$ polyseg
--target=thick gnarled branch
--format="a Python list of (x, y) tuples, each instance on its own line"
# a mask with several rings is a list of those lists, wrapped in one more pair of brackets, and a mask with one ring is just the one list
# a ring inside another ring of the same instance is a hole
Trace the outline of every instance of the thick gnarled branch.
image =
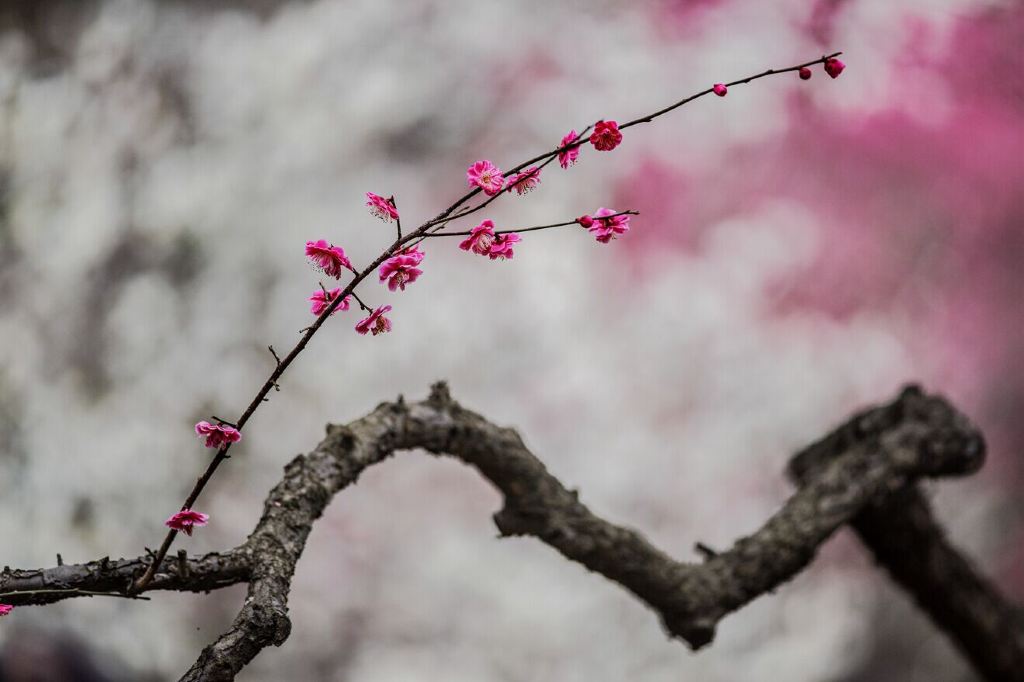
[[(363, 470), (399, 451), (420, 448), (437, 455), (452, 456), (474, 467), (502, 493), (505, 502), (493, 518), (502, 535), (529, 535), (540, 539), (564, 555), (628, 589), (657, 613), (668, 633), (696, 648), (711, 642), (718, 620), (798, 574), (813, 558), (819, 546), (841, 525), (851, 522), (890, 570), (968, 653), (996, 645), (996, 638), (1016, 638), (1017, 645), (1001, 647), (998, 667), (975, 663), (991, 680), (1020, 679), (1003, 673), (1021, 664), (1019, 626), (1000, 633), (992, 625), (1008, 626), (1002, 616), (963, 618), (961, 612), (971, 610), (961, 594), (949, 596), (935, 590), (967, 585), (966, 596), (986, 598), (985, 611), (1002, 615), (1011, 609), (945, 540), (929, 518), (931, 534), (906, 540), (905, 524), (920, 530), (921, 510), (907, 505), (918, 477), (968, 474), (982, 465), (985, 447), (978, 431), (943, 400), (909, 388), (894, 403), (862, 413), (794, 458), (789, 468), (800, 489), (758, 530), (721, 553), (708, 552), (703, 563), (681, 563), (650, 544), (640, 533), (599, 518), (544, 467), (512, 429), (499, 427), (452, 401), (445, 384), (437, 384), (426, 401), (383, 403), (368, 415), (345, 426), (329, 426), (326, 438), (312, 451), (287, 464), (282, 481), (270, 492), (255, 530), (240, 547), (221, 554), (163, 560), (146, 589), (206, 590), (240, 582), (249, 582), (248, 596), (229, 630), (204, 649), (184, 680), (229, 680), (266, 646), (283, 644), (290, 631), (287, 602), (292, 576), (313, 525), (334, 495), (356, 481)], [(15, 604), (48, 603), (89, 589), (123, 593), (148, 564), (145, 558), (6, 573), (0, 576), (0, 594), (22, 592)], [(921, 575), (938, 570), (935, 556), (959, 577)], [(942, 609), (955, 613), (959, 626), (950, 626)], [(908, 559), (905, 553), (921, 550), (922, 556)], [(27, 594), (32, 588), (58, 591)]]
[[(892, 495), (873, 501), (852, 519), (851, 524), (858, 536), (897, 583), (905, 589), (987, 680), (1024, 681), (1024, 623), (1019, 608), (1004, 599), (995, 586), (974, 568), (970, 561), (954, 548), (933, 516), (927, 499), (916, 486), (909, 486)], [(951, 410), (944, 401), (926, 396), (915, 388), (908, 388), (896, 402), (855, 416), (843, 428), (799, 453), (790, 461), (789, 476), (800, 486), (852, 443), (874, 439), (908, 418), (931, 422), (936, 435), (927, 447), (934, 449), (950, 447), (980, 462), (984, 447), (980, 437), (960, 443), (950, 435), (970, 429), (965, 419)]]
[[(151, 557), (112, 560), (108, 557), (81, 564), (68, 564), (44, 569), (12, 570), (7, 567), (0, 573), (0, 601), (14, 606), (51, 604), (71, 597), (107, 594), (126, 597), (132, 582), (150, 565)], [(169, 558), (164, 561), (156, 578), (146, 590), (166, 590), (196, 592), (204, 592), (248, 581), (251, 573), (252, 557), (243, 547), (225, 552), (211, 553), (202, 556)]]

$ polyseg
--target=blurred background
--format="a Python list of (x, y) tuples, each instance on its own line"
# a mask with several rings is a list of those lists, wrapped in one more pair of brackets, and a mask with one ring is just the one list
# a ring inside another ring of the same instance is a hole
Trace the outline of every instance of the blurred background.
[[(4, 0), (0, 10), (0, 563), (25, 568), (139, 554), (162, 539), (163, 525), (211, 457), (190, 431), (197, 419), (239, 414), (272, 367), (267, 344), (287, 350), (311, 321), (306, 299), (318, 284), (302, 253), (305, 240), (326, 237), (366, 264), (394, 234), (364, 209), (364, 192), (396, 196), (408, 226), (433, 215), (463, 192), (465, 167), (482, 157), (508, 168), (599, 118), (630, 120), (718, 82), (844, 50), (848, 69), (834, 82), (818, 66), (809, 82), (788, 73), (697, 101), (650, 125), (630, 129), (614, 154), (586, 148), (571, 171), (549, 166), (538, 191), (497, 201), (486, 215), (503, 228), (565, 220), (603, 206), (641, 210), (628, 236), (604, 246), (577, 228), (527, 235), (511, 262), (489, 262), (440, 239), (426, 244), (425, 275), (402, 294), (365, 282), (363, 299), (393, 305), (394, 333), (374, 338), (354, 334), (354, 310), (332, 318), (246, 429), (246, 437), (199, 504), (213, 523), (179, 545), (195, 553), (230, 547), (244, 540), (285, 461), (319, 442), (326, 422), (348, 422), (401, 393), (419, 399), (441, 377), (463, 404), (520, 430), (529, 446), (600, 515), (640, 529), (674, 556), (695, 560), (694, 541), (720, 547), (755, 529), (790, 493), (781, 473), (789, 455), (863, 405), (889, 399), (908, 380), (946, 394), (983, 427), (991, 450), (982, 474), (932, 489), (950, 535), (1015, 599), (1024, 596), (1022, 488), (1024, 263), (1024, 2), (862, 0), (630, 0), (481, 2)], [(380, 465), (337, 499), (315, 529), (292, 586), (292, 636), (282, 648), (265, 650), (238, 679), (379, 682), (423, 680), (949, 681), (975, 679), (951, 647), (842, 531), (797, 580), (724, 620), (714, 645), (696, 654), (666, 639), (654, 615), (623, 591), (529, 539), (495, 540), (496, 493), (460, 464), (409, 453)], [(153, 594), (150, 603), (94, 598), (18, 610), (0, 622), (0, 680), (174, 680), (234, 617), (245, 591), (238, 587), (207, 595)]]

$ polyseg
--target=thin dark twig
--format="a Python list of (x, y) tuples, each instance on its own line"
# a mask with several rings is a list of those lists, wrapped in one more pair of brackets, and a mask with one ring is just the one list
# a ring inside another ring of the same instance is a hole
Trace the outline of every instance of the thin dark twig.
[(0, 600), (7, 599), (13, 597), (24, 597), (36, 595), (59, 595), (66, 596), (70, 595), (81, 596), (102, 596), (120, 598), (134, 600), (150, 600), (150, 597), (127, 593), (117, 592), (102, 592), (73, 588), (69, 589), (48, 589), (15, 591), (3, 593), (0, 593)]
[[(396, 221), (397, 237), (398, 241), (402, 241), (402, 231), (400, 219), (400, 216), (396, 215)], [(395, 208), (397, 213), (397, 204), (393, 195), (389, 197), (388, 202)]]
[(364, 311), (368, 312), (372, 312), (372, 308), (364, 303), (357, 294), (353, 291), (351, 295), (357, 302)]
[[(496, 230), (495, 234), (521, 233), (548, 229), (579, 224), (577, 220), (523, 228), (515, 228), (504, 230)], [(440, 232), (430, 233), (423, 236), (425, 238), (429, 238), (459, 236), (469, 236), (473, 231), (460, 231), (458, 232)], [(635, 210), (626, 210), (596, 219), (595, 221), (613, 218), (624, 215), (639, 215), (639, 212)]]

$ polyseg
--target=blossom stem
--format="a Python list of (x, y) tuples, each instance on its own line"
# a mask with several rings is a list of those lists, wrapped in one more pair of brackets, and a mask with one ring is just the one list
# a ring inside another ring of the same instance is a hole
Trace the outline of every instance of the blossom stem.
[[(576, 219), (569, 221), (523, 228), (518, 228), (503, 230), (498, 230), (493, 233), (495, 234), (523, 233), (579, 224)], [(472, 231), (461, 231), (457, 232), (434, 232), (423, 235), (424, 238), (459, 236), (467, 236), (472, 234)], [(601, 219), (606, 219), (626, 215), (639, 215), (639, 211), (633, 210), (628, 210), (601, 217)]]
[[(402, 231), (400, 219), (400, 215), (396, 215), (395, 217), (397, 233), (397, 238), (400, 242), (402, 239)], [(397, 211), (397, 204), (393, 195), (389, 197), (388, 201)]]
[[(791, 72), (820, 63), (823, 63), (842, 54), (842, 52), (835, 53), (801, 64), (781, 69), (769, 69), (758, 74), (724, 84), (727, 88), (741, 84), (746, 84), (758, 79), (768, 76)], [(656, 118), (670, 112), (675, 109), (696, 99), (714, 92), (715, 88), (711, 87), (683, 99), (652, 114), (638, 118), (618, 126), (620, 130), (631, 127), (638, 124), (651, 122)]]
[(116, 592), (107, 592), (95, 591), (74, 588), (70, 589), (52, 589), (26, 590), (14, 591), (0, 594), (0, 601), (9, 597), (21, 597), (31, 595), (47, 595), (51, 594), (70, 595), (93, 596), (103, 596), (130, 599), (139, 600), (149, 600), (152, 598), (145, 596)]
[[(554, 158), (558, 154), (586, 144), (588, 140), (586, 134), (592, 126), (587, 126), (572, 142), (537, 156), (524, 162), (504, 173), (506, 177), (517, 172), (530, 165), (549, 158)], [(767, 76), (796, 71), (816, 64), (823, 63), (830, 59), (840, 56), (843, 52), (836, 52), (805, 63), (780, 69), (769, 69), (763, 72), (724, 84), (728, 87), (748, 83)], [(714, 92), (713, 88), (707, 88), (653, 113), (633, 120), (618, 126), (620, 130), (644, 123), (648, 123), (659, 117), (672, 111), (696, 99)], [(475, 188), (459, 199), (451, 206), (426, 224), (430, 225), (442, 222), (450, 216), (453, 211), (480, 192), (480, 188)]]
[(364, 303), (354, 291), (351, 294), (363, 310), (371, 313), (373, 309)]

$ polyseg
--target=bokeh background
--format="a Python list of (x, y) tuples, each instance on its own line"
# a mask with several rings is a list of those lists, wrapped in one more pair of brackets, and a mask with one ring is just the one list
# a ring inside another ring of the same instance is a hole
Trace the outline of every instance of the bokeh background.
[[(199, 418), (237, 415), (272, 367), (266, 344), (288, 349), (311, 319), (305, 299), (318, 285), (302, 254), (305, 239), (328, 238), (364, 264), (392, 239), (391, 229), (366, 214), (364, 191), (396, 195), (407, 223), (433, 215), (463, 191), (465, 166), (482, 157), (508, 168), (599, 117), (627, 120), (721, 81), (843, 50), (848, 70), (835, 82), (818, 69), (808, 83), (789, 73), (695, 102), (651, 125), (630, 129), (614, 154), (585, 151), (574, 169), (549, 168), (537, 192), (496, 202), (488, 215), (502, 227), (550, 222), (608, 206), (641, 210), (629, 235), (606, 247), (577, 229), (526, 236), (512, 262), (496, 263), (458, 251), (455, 241), (431, 241), (422, 279), (397, 296), (368, 280), (363, 298), (394, 305), (394, 333), (373, 339), (354, 334), (354, 311), (332, 318), (259, 413), (200, 505), (214, 522), (180, 545), (201, 553), (244, 540), (284, 462), (318, 442), (326, 422), (351, 420), (398, 394), (421, 398), (433, 380), (446, 377), (461, 402), (519, 430), (536, 453), (599, 514), (641, 529), (673, 555), (692, 558), (695, 540), (722, 547), (758, 526), (790, 492), (781, 473), (788, 455), (864, 404), (888, 399), (908, 380), (945, 393), (984, 427), (992, 455), (981, 475), (937, 486), (933, 495), (951, 534), (1012, 597), (1024, 596), (1021, 493), (1024, 392), (1024, 227), (1024, 3), (969, 0), (868, 1), (632, 0), (477, 2), (4, 0), (0, 13), (0, 563), (26, 568), (138, 553), (161, 540), (163, 525), (210, 457), (190, 432)], [(696, 654), (665, 638), (653, 614), (621, 590), (529, 539), (497, 541), (489, 516), (499, 505), (496, 493), (457, 463), (406, 453), (369, 472), (317, 525), (294, 582), (291, 639), (259, 656), (241, 680), (630, 680), (949, 681), (974, 679), (955, 652), (842, 532), (808, 572), (723, 622), (715, 645)], [(245, 592), (235, 588), (208, 595), (155, 594), (149, 603), (100, 598), (18, 610), (0, 623), (0, 680), (155, 680), (175, 678), (232, 619)]]

